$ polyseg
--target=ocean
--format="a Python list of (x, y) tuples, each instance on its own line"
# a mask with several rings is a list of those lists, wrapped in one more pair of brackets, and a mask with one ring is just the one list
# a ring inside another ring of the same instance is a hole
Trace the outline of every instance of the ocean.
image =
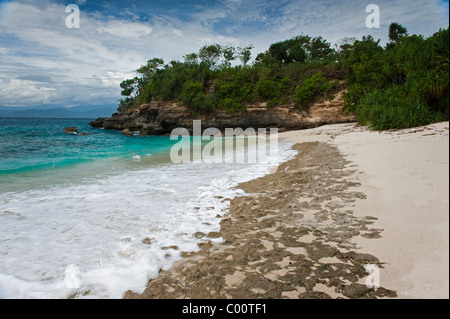
[[(200, 242), (207, 240), (221, 242), (222, 238), (212, 239), (201, 236), (220, 229), (220, 217), (227, 213), (230, 199), (244, 192), (235, 185), (265, 175), (275, 164), (269, 160), (256, 163), (205, 163), (201, 161), (175, 164), (170, 159), (170, 151), (177, 142), (166, 136), (125, 137), (120, 132), (89, 128), (89, 119), (0, 119), (0, 298), (121, 298), (127, 289), (141, 293), (149, 279), (156, 277), (161, 269), (168, 269), (180, 256), (182, 251), (196, 251)], [(284, 161), (295, 155), (287, 143), (278, 143), (278, 161)], [(65, 134), (62, 129), (68, 126), (76, 126), (83, 135)], [(251, 152), (250, 148), (244, 146), (236, 150), (236, 156)]]

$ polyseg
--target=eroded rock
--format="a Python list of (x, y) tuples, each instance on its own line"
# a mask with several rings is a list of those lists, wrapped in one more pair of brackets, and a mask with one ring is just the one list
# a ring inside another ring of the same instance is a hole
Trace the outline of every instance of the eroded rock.
[(281, 131), (310, 128), (326, 124), (354, 122), (356, 118), (351, 114), (342, 113), (343, 99), (343, 91), (340, 91), (333, 99), (315, 103), (309, 108), (309, 113), (299, 111), (292, 105), (279, 106), (267, 108), (265, 102), (246, 106), (246, 110), (234, 114), (223, 110), (218, 110), (210, 114), (194, 114), (191, 109), (179, 103), (168, 101), (153, 101), (148, 104), (142, 104), (132, 108), (120, 110), (108, 118), (100, 118), (88, 124), (95, 128), (102, 128), (121, 131), (125, 129), (132, 131), (140, 131), (140, 135), (157, 135), (170, 134), (173, 129), (180, 127), (186, 128), (192, 133), (193, 120), (202, 120), (202, 127), (215, 127), (222, 131), (226, 128), (261, 128), (276, 127)]

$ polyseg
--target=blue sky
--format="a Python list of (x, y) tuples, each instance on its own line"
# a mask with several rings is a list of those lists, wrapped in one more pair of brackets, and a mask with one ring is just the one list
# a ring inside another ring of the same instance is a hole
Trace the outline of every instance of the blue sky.
[[(201, 46), (212, 43), (229, 44), (237, 46), (254, 44), (254, 55), (267, 49), (271, 44), (303, 33), (313, 36), (322, 36), (333, 44), (345, 37), (360, 37), (370, 34), (386, 43), (389, 24), (394, 21), (401, 23), (412, 33), (428, 36), (448, 25), (449, 14), (448, 1), (436, 0), (346, 0), (342, 1), (322, 0), (309, 1), (303, 0), (191, 0), (187, 1), (165, 0), (95, 0), (0, 0), (0, 106), (29, 107), (44, 107), (87, 105), (116, 105), (120, 94), (119, 83), (126, 78), (133, 77), (136, 69), (152, 57), (162, 57), (167, 63), (171, 60), (182, 60), (183, 55), (197, 51)], [(368, 29), (365, 25), (367, 4), (375, 3), (380, 7), (381, 24), (379, 29)], [(69, 29), (65, 27), (66, 7), (70, 4), (78, 4), (81, 15), (80, 29)]]

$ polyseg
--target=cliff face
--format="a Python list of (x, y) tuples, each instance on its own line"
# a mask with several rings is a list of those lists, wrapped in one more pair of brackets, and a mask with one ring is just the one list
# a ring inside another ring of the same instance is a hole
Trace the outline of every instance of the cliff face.
[(174, 128), (183, 127), (191, 131), (193, 126), (193, 120), (202, 120), (202, 128), (213, 127), (223, 130), (227, 128), (263, 128), (276, 127), (281, 131), (311, 128), (326, 124), (342, 123), (355, 121), (354, 115), (342, 113), (343, 99), (343, 91), (335, 95), (334, 99), (312, 104), (308, 112), (297, 111), (291, 106), (281, 106), (266, 108), (266, 102), (253, 105), (247, 105), (247, 110), (242, 112), (233, 114), (220, 110), (210, 114), (195, 114), (191, 110), (180, 103), (155, 101), (148, 104), (143, 104), (132, 109), (116, 113), (111, 118), (100, 118), (88, 124), (95, 128), (102, 128), (114, 130), (121, 130), (139, 131), (141, 135), (156, 135), (169, 134)]

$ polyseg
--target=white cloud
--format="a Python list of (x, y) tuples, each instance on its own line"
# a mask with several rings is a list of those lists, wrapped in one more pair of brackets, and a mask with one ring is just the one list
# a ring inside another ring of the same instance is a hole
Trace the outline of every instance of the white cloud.
[[(88, 15), (81, 10), (81, 26), (78, 30), (65, 28), (65, 6), (47, 0), (38, 2), (12, 2), (4, 5), (0, 19), (0, 36), (16, 38), (8, 43), (8, 47), (0, 48), (0, 69), (3, 73), (0, 77), (0, 104), (14, 100), (13, 92), (20, 89), (27, 98), (15, 96), (22, 99), (21, 103), (29, 102), (33, 104), (46, 103), (68, 104), (68, 99), (74, 99), (69, 103), (90, 103), (102, 99), (115, 103), (120, 96), (120, 82), (135, 75), (134, 71), (152, 57), (163, 57), (167, 62), (173, 59), (179, 59), (187, 53), (197, 51), (202, 44), (230, 39), (214, 35), (207, 29), (195, 23), (183, 24), (174, 18), (161, 16), (153, 18), (151, 23), (120, 19), (116, 17), (103, 17), (98, 14)], [(38, 87), (33, 83), (15, 80), (29, 74), (49, 77), (54, 80), (54, 87)], [(74, 90), (80, 92), (73, 95)], [(34, 98), (28, 97), (35, 93)]]
[(0, 95), (4, 104), (6, 105), (15, 104), (19, 103), (23, 105), (51, 103), (52, 99), (56, 96), (56, 89), (52, 87), (48, 87), (37, 81), (33, 81), (16, 79), (11, 79), (8, 83), (4, 83), (0, 82)]
[[(320, 1), (289, 1), (281, 7), (283, 19), (274, 21), (272, 25), (273, 30), (282, 34), (298, 34), (302, 33), (316, 36), (321, 35), (332, 43), (346, 36), (351, 36), (359, 38), (364, 35), (373, 35), (376, 39), (380, 38), (383, 44), (388, 41), (388, 27), (390, 23), (396, 21), (402, 24), (412, 33), (431, 35), (441, 27), (448, 27), (448, 12), (444, 14), (440, 12), (436, 1), (410, 0), (380, 0), (372, 2), (364, 2), (351, 0), (341, 1), (324, 0)], [(370, 14), (365, 11), (366, 6), (371, 3), (378, 4), (380, 11), (381, 29), (368, 29), (365, 25), (366, 17)]]
[(120, 21), (110, 21), (98, 27), (97, 30), (101, 33), (108, 33), (121, 38), (128, 39), (132, 38), (135, 39), (142, 37), (149, 36), (153, 29), (149, 26), (141, 24), (143, 23)]

